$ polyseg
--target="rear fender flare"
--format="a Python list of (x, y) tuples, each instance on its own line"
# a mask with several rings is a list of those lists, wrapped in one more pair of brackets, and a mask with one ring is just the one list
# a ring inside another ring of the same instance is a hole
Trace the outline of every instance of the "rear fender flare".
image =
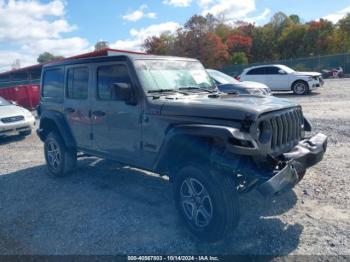
[(57, 130), (61, 136), (65, 144), (68, 148), (76, 148), (76, 142), (73, 135), (71, 130), (65, 117), (62, 113), (54, 111), (46, 111), (41, 114), (40, 123), (40, 125), (38, 130), (38, 134), (41, 139), (43, 141), (48, 133), (48, 130), (45, 130), (45, 125), (49, 122), (54, 123), (55, 126)]

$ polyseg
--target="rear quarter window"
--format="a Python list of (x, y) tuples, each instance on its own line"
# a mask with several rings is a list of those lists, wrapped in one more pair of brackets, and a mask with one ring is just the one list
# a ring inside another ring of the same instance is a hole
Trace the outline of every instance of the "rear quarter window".
[(46, 98), (63, 98), (64, 90), (64, 72), (63, 68), (54, 68), (56, 69), (51, 69), (45, 70), (43, 78), (43, 83), (42, 87), (43, 91), (42, 92), (42, 96)]

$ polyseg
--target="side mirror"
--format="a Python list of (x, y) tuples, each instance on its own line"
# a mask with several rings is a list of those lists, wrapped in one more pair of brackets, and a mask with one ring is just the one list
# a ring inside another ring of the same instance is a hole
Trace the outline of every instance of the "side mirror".
[(283, 70), (281, 69), (277, 72), (280, 74), (285, 75), (287, 73)]
[(19, 104), (15, 101), (12, 101), (11, 99), (10, 103), (13, 105), (19, 106), (17, 105)]
[(125, 101), (127, 103), (125, 104), (135, 105), (136, 103), (132, 88), (130, 84), (128, 83), (114, 83), (112, 88), (111, 91), (111, 96), (113, 100)]

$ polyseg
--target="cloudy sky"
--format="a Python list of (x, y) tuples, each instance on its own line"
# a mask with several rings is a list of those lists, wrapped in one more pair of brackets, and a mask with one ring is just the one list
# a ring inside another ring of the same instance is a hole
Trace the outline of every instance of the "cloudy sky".
[(108, 41), (111, 47), (120, 49), (139, 50), (144, 39), (152, 35), (158, 35), (165, 31), (174, 31), (193, 14), (205, 14), (209, 12), (215, 15), (223, 14), (227, 20), (243, 20), (262, 24), (268, 21), (273, 13), (280, 11), (290, 14), (297, 14), (301, 16), (304, 22), (325, 17), (335, 22), (343, 17), (345, 13), (350, 12), (350, 0), (338, 0), (334, 1), (324, 0), (313, 1), (305, 0), (172, 0), (102, 0), (98, 1), (94, 0), (0, 0), (0, 72), (8, 70), (16, 59), (20, 59), (21, 67), (35, 64), (38, 54), (47, 51), (57, 55), (69, 56), (92, 50), (95, 43), (100, 40)]

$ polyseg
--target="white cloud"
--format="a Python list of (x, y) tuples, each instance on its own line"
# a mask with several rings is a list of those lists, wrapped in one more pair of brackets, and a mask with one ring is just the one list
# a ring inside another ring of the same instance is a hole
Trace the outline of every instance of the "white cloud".
[(10, 69), (11, 65), (15, 59), (20, 59), (22, 67), (35, 64), (37, 58), (40, 53), (47, 51), (56, 55), (71, 56), (90, 49), (88, 41), (82, 38), (76, 37), (66, 38), (62, 36), (65, 33), (71, 32), (77, 28), (68, 22), (65, 17), (65, 0), (53, 0), (43, 3), (36, 0), (7, 0), (9, 1), (0, 0), (0, 43), (4, 46), (8, 46), (8, 50), (0, 49), (0, 70), (2, 71)]
[(336, 23), (341, 19), (348, 13), (350, 13), (350, 6), (347, 7), (341, 10), (336, 12), (323, 17), (323, 18), (333, 22), (334, 23)]
[(213, 3), (215, 1), (213, 0), (197, 0), (197, 2), (198, 6), (202, 9), (207, 9), (209, 5)]
[(64, 19), (65, 9), (64, 3), (60, 0), (55, 0), (45, 4), (41, 4), (34, 0), (26, 1), (21, 1), (9, 0), (8, 2), (2, 1), (0, 3), (0, 42), (5, 41), (9, 42), (10, 41), (30, 41), (49, 37), (53, 37), (57, 38), (62, 33), (70, 32), (74, 30), (76, 26), (72, 26)]
[(218, 18), (222, 19), (228, 23), (233, 23), (236, 21), (240, 20), (252, 23), (256, 23), (260, 21), (266, 20), (271, 11), (270, 9), (266, 8), (262, 13), (255, 16), (249, 15), (256, 10), (255, 0), (244, 0), (239, 1), (229, 0), (197, 0), (197, 4), (201, 10), (201, 14), (205, 16), (209, 13), (213, 15)]
[(23, 67), (28, 66), (33, 64), (33, 56), (15, 51), (4, 51), (0, 50), (0, 72), (3, 72), (8, 70), (11, 69), (11, 66), (16, 59), (19, 59), (21, 67)]
[(250, 17), (248, 17), (244, 18), (244, 21), (252, 23), (260, 21), (266, 20), (271, 12), (271, 10), (267, 8), (262, 12), (262, 13), (256, 16)]
[(205, 15), (209, 13), (213, 14), (215, 16), (219, 16), (223, 17), (227, 20), (237, 20), (241, 19), (246, 18), (247, 14), (253, 11), (256, 9), (254, 0), (235, 1), (231, 0), (217, 0), (214, 2), (212, 1), (211, 5), (202, 11), (202, 14)]
[(122, 17), (124, 20), (129, 21), (135, 22), (143, 18), (150, 18), (154, 19), (157, 17), (156, 14), (157, 13), (151, 12), (146, 13), (144, 12), (148, 7), (148, 6), (144, 4), (139, 7), (139, 9), (127, 14)]
[(148, 27), (142, 28), (138, 30), (133, 28), (129, 32), (129, 33), (131, 37), (128, 39), (123, 40), (119, 40), (112, 44), (111, 45), (112, 48), (131, 50), (142, 50), (142, 45), (145, 40), (149, 37), (154, 36), (158, 36), (163, 33), (168, 31), (174, 33), (180, 26), (181, 25), (175, 22), (165, 22), (167, 23), (155, 24)]
[(73, 38), (51, 39), (44, 39), (37, 41), (33, 43), (28, 43), (22, 46), (21, 50), (25, 53), (34, 55), (42, 53), (47, 51), (56, 55), (67, 57), (76, 55), (80, 53), (92, 51), (87, 40), (77, 37), (71, 37)]
[(192, 0), (164, 0), (163, 3), (164, 4), (173, 6), (178, 7), (187, 7), (191, 4)]

